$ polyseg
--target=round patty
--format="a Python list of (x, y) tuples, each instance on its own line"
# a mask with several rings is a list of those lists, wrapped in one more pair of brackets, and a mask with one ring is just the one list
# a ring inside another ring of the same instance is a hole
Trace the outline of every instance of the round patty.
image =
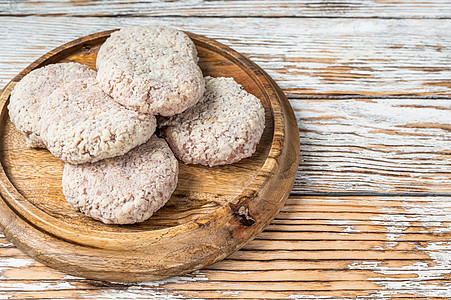
[(214, 78), (205, 76), (206, 91), (199, 103), (182, 113), (168, 118), (159, 118), (160, 133), (165, 137), (175, 155), (184, 162), (190, 164), (199, 164), (210, 166), (229, 164), (251, 156), (255, 151), (265, 127), (265, 111), (259, 99), (246, 91), (232, 78)]
[(155, 131), (156, 121), (154, 116), (140, 113), (126, 108), (119, 104), (101, 90), (95, 78), (87, 78), (73, 81), (57, 89), (49, 96), (45, 107), (41, 107), (40, 112), (41, 119), (40, 134), (43, 141), (48, 150), (55, 156), (69, 163), (78, 164), (88, 162), (94, 162), (106, 158), (114, 157), (124, 154), (133, 148), (147, 141)]
[[(204, 91), (204, 82), (202, 73), (197, 63), (197, 57), (193, 43), (184, 33), (174, 30), (161, 30), (159, 35), (153, 34), (150, 27), (133, 27), (114, 32), (100, 48), (97, 58), (97, 78), (102, 89), (120, 103), (125, 106), (143, 113), (147, 113), (156, 115), (171, 116), (182, 112), (199, 101)], [(171, 44), (171, 39), (184, 41)], [(190, 53), (187, 49), (192, 49)], [(187, 37), (183, 39), (178, 37)]]
[(52, 92), (59, 87), (76, 79), (95, 77), (97, 73), (86, 66), (78, 63), (60, 63), (48, 65), (32, 71), (24, 77), (16, 85), (11, 93), (10, 102), (8, 107), (11, 120), (19, 131), (23, 134), (29, 147), (45, 147), (38, 131), (40, 119), (39, 110), (41, 105), (46, 106), (47, 99)]
[(72, 206), (88, 216), (108, 224), (130, 224), (144, 221), (167, 202), (177, 185), (178, 173), (178, 162), (164, 140), (154, 136), (147, 142), (122, 156), (108, 159), (91, 164), (72, 165), (66, 163), (62, 180), (63, 192), (67, 200)]
[(130, 26), (122, 28), (122, 29), (111, 34), (107, 41), (103, 46), (103, 50), (99, 52), (98, 57), (102, 58), (102, 55), (109, 52), (119, 45), (139, 44), (149, 46), (156, 44), (184, 53), (192, 59), (197, 62), (198, 58), (196, 47), (190, 38), (186, 34), (181, 31), (162, 26)]

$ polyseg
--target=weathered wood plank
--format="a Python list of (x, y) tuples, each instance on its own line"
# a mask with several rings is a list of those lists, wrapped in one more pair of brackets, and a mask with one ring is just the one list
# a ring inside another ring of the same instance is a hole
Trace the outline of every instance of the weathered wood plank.
[(450, 20), (432, 19), (421, 20), (415, 19), (337, 19), (319, 18), (315, 19), (279, 18), (236, 18), (232, 20), (228, 18), (176, 18), (172, 17), (152, 18), (127, 17), (111, 18), (84, 17), (80, 18), (62, 17), (0, 17), (2, 53), (0, 60), (0, 87), (4, 86), (12, 77), (31, 62), (48, 51), (65, 42), (95, 32), (136, 24), (156, 24), (172, 26), (216, 39), (226, 44), (248, 56), (267, 71), (280, 85), (289, 97), (323, 97), (351, 95), (374, 96), (403, 96), (408, 95), (446, 97), (451, 96), (451, 34), (451, 24)]
[[(263, 298), (267, 299), (294, 298), (319, 299), (364, 298), (379, 299), (396, 298), (415, 299), (439, 297), (449, 298), (451, 285), (448, 279), (450, 275), (451, 245), (449, 238), (451, 231), (451, 208), (448, 197), (296, 197), (292, 196), (274, 221), (256, 239), (228, 258), (205, 269), (183, 276), (161, 281), (132, 284), (123, 284), (92, 281), (62, 274), (28, 258), (17, 249), (2, 242), (0, 246), (0, 296), (7, 295), (17, 298), (29, 297), (42, 298), (100, 298), (114, 297), (118, 299), (155, 297), (204, 298)], [(361, 215), (368, 211), (375, 217), (360, 220), (333, 218), (345, 214), (358, 214), (357, 207), (361, 208)], [(278, 226), (287, 226), (295, 226), (322, 224), (314, 230), (279, 230)], [(372, 227), (378, 228), (377, 233), (381, 235), (381, 240), (366, 240), (365, 236)], [(429, 236), (429, 239), (406, 241), (405, 237), (414, 235)], [(330, 215), (327, 219), (317, 219), (311, 214), (315, 211)], [(320, 240), (315, 240), (314, 235), (324, 235)], [(347, 240), (348, 235), (355, 235), (355, 239)]]
[(405, 0), (393, 1), (370, 1), (366, 0), (350, 1), (331, 0), (314, 2), (305, 0), (299, 1), (284, 0), (280, 1), (266, 1), (262, 0), (244, 1), (163, 1), (155, 2), (107, 0), (95, 1), (88, 0), (64, 1), (14, 1), (10, 0), (0, 4), (0, 14), (7, 15), (21, 15), (26, 14), (86, 16), (136, 15), (143, 16), (178, 16), (182, 17), (203, 16), (238, 17), (259, 16), (272, 17), (276, 16), (319, 17), (363, 17), (370, 18), (374, 17), (397, 18), (444, 18), (451, 17), (450, 1), (431, 0), (427, 1), (409, 1)]
[(450, 166), (451, 162), (451, 101), (447, 100), (438, 101), (430, 100), (400, 99), (361, 99), (325, 101), (319, 100), (294, 100), (290, 101), (296, 113), (301, 137), (301, 160), (297, 180), (293, 191), (306, 192), (362, 191), (381, 192), (398, 192), (407, 193), (418, 192), (447, 193), (451, 192), (450, 182), (451, 178)]
[[(314, 299), (318, 299), (316, 291), (306, 291), (301, 293), (297, 293), (281, 291), (273, 291), (269, 290), (263, 291), (251, 291), (247, 290), (233, 291), (189, 291), (172, 295), (171, 291), (160, 290), (156, 293), (147, 291), (136, 291), (132, 288), (131, 292), (126, 289), (122, 290), (93, 291), (75, 292), (60, 291), (40, 292), (22, 292), (14, 293), (19, 296), (8, 298), (12, 299), (36, 298), (41, 299), (80, 299), (78, 298), (90, 299), (149, 299), (150, 296), (153, 299)], [(343, 290), (341, 291), (323, 291), (323, 295), (320, 299), (330, 300), (345, 299), (367, 299), (363, 296), (359, 297), (355, 291), (351, 290)], [(390, 296), (390, 299), (407, 300), (411, 300), (415, 299), (419, 300), (428, 299), (426, 300), (449, 299), (445, 297), (421, 297), (410, 294), (406, 291), (402, 291), (402, 295)], [(387, 297), (372, 297), (371, 299), (388, 299)], [(373, 291), (368, 290), (367, 295)]]

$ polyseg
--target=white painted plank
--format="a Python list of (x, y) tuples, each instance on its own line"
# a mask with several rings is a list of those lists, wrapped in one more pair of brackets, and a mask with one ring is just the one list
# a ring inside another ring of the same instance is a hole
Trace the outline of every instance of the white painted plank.
[(300, 131), (301, 141), (301, 162), (294, 190), (306, 192), (350, 192), (354, 191), (365, 192), (398, 192), (407, 193), (416, 192), (451, 193), (451, 100), (384, 99), (362, 100), (294, 100), (290, 102), (295, 110)]
[(1, 17), (0, 22), (1, 29), (0, 38), (2, 55), (0, 57), (0, 87), (4, 86), (16, 73), (40, 56), (63, 43), (88, 34), (134, 24), (157, 24), (171, 26), (213, 38), (248, 56), (269, 73), (290, 97), (312, 96), (349, 95), (382, 96), (387, 95), (444, 96), (449, 97), (451, 93), (451, 34), (451, 21), (436, 19), (418, 20), (406, 19), (396, 20), (374, 19), (307, 19), (285, 18), (143, 18), (125, 17), (121, 18), (17, 17)]
[(98, 1), (82, 0), (48, 1), (37, 0), (31, 1), (18, 1), (10, 0), (0, 3), (0, 15), (11, 14), (74, 15), (93, 15), (97, 16), (120, 15), (161, 16), (178, 16), (182, 17), (191, 16), (236, 16), (240, 17), (255, 16), (281, 16), (314, 17), (346, 17), (423, 18), (438, 18), (451, 17), (451, 2), (447, 0), (415, 0), (381, 1), (361, 0), (353, 1), (331, 0), (327, 1), (287, 0), (276, 1), (258, 0), (246, 1), (242, 0), (236, 1), (206, 1), (196, 0), (174, 1), (127, 1), (115, 0), (111, 1), (105, 0)]

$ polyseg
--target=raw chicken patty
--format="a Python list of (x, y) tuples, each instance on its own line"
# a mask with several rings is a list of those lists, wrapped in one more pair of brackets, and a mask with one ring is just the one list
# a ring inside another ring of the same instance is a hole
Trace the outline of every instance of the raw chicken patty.
[(164, 140), (154, 136), (147, 142), (122, 156), (108, 159), (91, 164), (74, 165), (66, 163), (64, 170), (62, 182), (64, 195), (71, 205), (86, 215), (108, 224), (130, 224), (144, 221), (167, 202), (177, 185), (178, 173), (178, 162)]

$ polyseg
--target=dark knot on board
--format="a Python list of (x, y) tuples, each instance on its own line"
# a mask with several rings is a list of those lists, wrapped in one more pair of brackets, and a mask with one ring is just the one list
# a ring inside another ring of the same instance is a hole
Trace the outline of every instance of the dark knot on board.
[(85, 52), (90, 52), (91, 50), (91, 46), (87, 44), (83, 44), (82, 49), (81, 47), (81, 51), (87, 53)]
[(249, 209), (247, 204), (243, 204), (243, 205), (239, 207), (239, 208), (235, 213), (239, 218), (240, 223), (244, 224), (243, 225), (248, 227), (254, 225), (256, 222), (254, 218), (249, 214)]

